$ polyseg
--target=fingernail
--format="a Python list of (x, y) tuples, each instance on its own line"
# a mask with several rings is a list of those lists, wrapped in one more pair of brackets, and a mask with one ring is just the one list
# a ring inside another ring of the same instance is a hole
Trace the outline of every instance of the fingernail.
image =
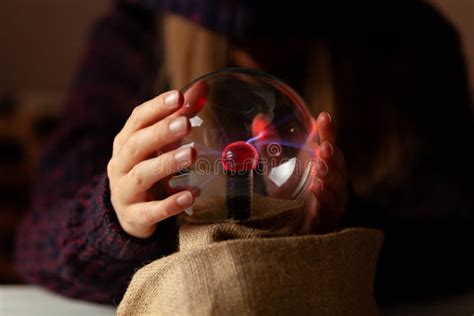
[(330, 123), (332, 122), (332, 118), (329, 112), (325, 112), (327, 116)]
[(325, 156), (332, 156), (334, 149), (331, 143), (327, 141), (322, 144), (322, 149), (320, 149), (328, 154), (328, 155)]
[(187, 208), (185, 209), (185, 213), (190, 216), (194, 215), (193, 214), (193, 210), (192, 207)]
[(174, 156), (175, 159), (178, 164), (180, 165), (178, 169), (182, 170), (181, 169), (189, 166), (191, 162), (191, 149), (190, 147), (186, 147), (186, 148), (179, 149)]
[(177, 134), (182, 134), (186, 131), (187, 127), (187, 118), (183, 116), (182, 116), (173, 120), (169, 125), (169, 129), (172, 133)]
[(327, 174), (328, 170), (327, 164), (322, 160), (318, 160), (317, 164), (316, 162), (317, 175), (321, 176), (325, 176)]
[(164, 100), (164, 104), (169, 107), (173, 107), (177, 105), (178, 98), (179, 96), (179, 92), (177, 91), (171, 91), (165, 96)]
[(182, 207), (186, 207), (191, 205), (193, 201), (193, 197), (191, 193), (188, 191), (185, 192), (180, 194), (177, 198), (177, 204)]

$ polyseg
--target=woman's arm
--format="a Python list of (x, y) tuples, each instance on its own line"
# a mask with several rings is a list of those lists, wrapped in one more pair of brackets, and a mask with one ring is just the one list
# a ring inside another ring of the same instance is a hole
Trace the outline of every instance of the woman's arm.
[(36, 283), (68, 296), (108, 303), (116, 302), (124, 292), (129, 280), (135, 269), (158, 256), (172, 251), (174, 239), (161, 242), (164, 238), (156, 235), (166, 235), (173, 227), (172, 222), (161, 222), (160, 232), (147, 239), (136, 239), (126, 234), (119, 224), (110, 202), (110, 196), (106, 167), (111, 155), (114, 136), (124, 123), (132, 108), (148, 97), (155, 70), (153, 66), (154, 22), (153, 16), (148, 13), (117, 6), (110, 15), (98, 22), (92, 29), (87, 49), (71, 93), (62, 125), (46, 148), (40, 164), (37, 186), (32, 207), (23, 220), (18, 230), (16, 248), (16, 268), (28, 282)]

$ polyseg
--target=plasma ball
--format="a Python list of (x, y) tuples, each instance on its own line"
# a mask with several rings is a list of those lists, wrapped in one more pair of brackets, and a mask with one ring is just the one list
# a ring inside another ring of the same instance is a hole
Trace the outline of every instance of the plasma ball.
[(219, 70), (197, 78), (182, 88), (179, 103), (183, 105), (177, 111), (178, 115), (188, 117), (191, 128), (187, 134), (171, 146), (176, 147), (187, 146), (193, 148), (196, 156), (195, 162), (162, 182), (168, 183), (170, 194), (188, 189), (195, 195), (194, 218), (204, 222), (224, 219), (245, 220), (261, 214), (277, 214), (282, 209), (278, 207), (266, 208), (266, 201), (273, 201), (280, 207), (279, 200), (286, 200), (302, 206), (311, 195), (311, 187), (315, 176), (313, 169), (316, 151), (320, 144), (315, 122), (304, 100), (290, 86), (269, 74), (250, 69), (239, 67)]

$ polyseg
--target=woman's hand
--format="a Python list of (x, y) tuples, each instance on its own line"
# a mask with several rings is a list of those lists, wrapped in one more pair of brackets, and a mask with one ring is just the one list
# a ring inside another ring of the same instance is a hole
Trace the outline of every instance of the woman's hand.
[(312, 188), (312, 192), (316, 198), (312, 223), (312, 230), (319, 233), (331, 231), (335, 228), (344, 214), (347, 202), (348, 194), (348, 180), (343, 153), (335, 144), (335, 136), (334, 123), (328, 112), (321, 112), (316, 120), (320, 141), (320, 146), (317, 152), (315, 170), (315, 177)]
[(121, 226), (129, 235), (139, 238), (146, 238), (151, 236), (155, 230), (157, 223), (169, 217), (177, 214), (192, 205), (194, 198), (190, 191), (183, 191), (160, 200), (155, 200), (150, 191), (155, 183), (191, 165), (195, 157), (194, 149), (185, 147), (162, 152), (172, 144), (177, 142), (190, 132), (190, 125), (187, 117), (179, 109), (183, 107), (183, 95), (177, 91), (170, 91), (136, 107), (120, 132), (116, 135), (113, 145), (113, 155), (107, 167), (111, 193), (111, 202), (114, 208)]

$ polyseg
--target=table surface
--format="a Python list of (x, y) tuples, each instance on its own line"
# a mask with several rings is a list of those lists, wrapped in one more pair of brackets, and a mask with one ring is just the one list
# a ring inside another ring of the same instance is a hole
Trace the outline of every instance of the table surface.
[(25, 316), (38, 315), (42, 316), (51, 315), (51, 316), (70, 315), (107, 316), (116, 314), (116, 308), (112, 306), (103, 305), (66, 298), (45, 290), (37, 286), (19, 285), (0, 285), (0, 316)]
[[(66, 298), (50, 292), (35, 286), (21, 285), (0, 285), (0, 316), (7, 316), (45, 315), (52, 316), (75, 315), (102, 316), (115, 315), (116, 311), (116, 307), (97, 304)], [(398, 315), (412, 316), (439, 315), (448, 315), (452, 316), (461, 315), (474, 316), (474, 291), (462, 294), (440, 300), (419, 302), (415, 304), (403, 304), (381, 309), (381, 315), (393, 316)]]

